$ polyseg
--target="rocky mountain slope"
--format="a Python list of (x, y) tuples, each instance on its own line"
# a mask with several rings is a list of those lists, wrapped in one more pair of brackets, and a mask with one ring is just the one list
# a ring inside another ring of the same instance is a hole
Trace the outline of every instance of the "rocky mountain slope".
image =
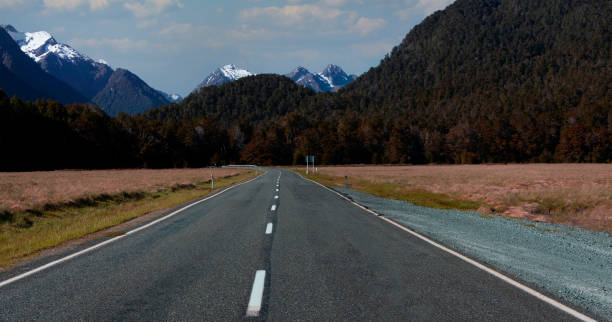
[(52, 98), (66, 104), (75, 103), (87, 103), (89, 100), (71, 87), (65, 83), (47, 73), (20, 49), (11, 36), (2, 28), (0, 28), (0, 57), (2, 66), (0, 69), (0, 86), (9, 96), (16, 95), (24, 99)]
[(160, 93), (149, 86), (136, 75), (127, 70), (118, 68), (111, 76), (105, 86), (92, 100), (96, 104), (102, 108), (108, 115), (116, 115), (120, 113), (135, 114), (141, 113), (153, 107), (168, 104), (168, 100)]
[[(45, 31), (31, 32), (21, 32), (11, 25), (3, 25), (2, 27), (11, 37), (23, 52), (41, 67), (44, 71), (67, 84), (91, 101), (99, 105), (101, 109), (111, 115), (115, 115), (121, 112), (131, 114), (140, 112), (157, 106), (179, 101), (181, 97), (175, 94), (170, 95), (152, 88), (139, 78), (128, 71), (123, 69), (114, 70), (103, 60), (95, 61), (66, 44), (58, 43), (50, 33)], [(19, 96), (25, 99), (34, 99), (42, 96), (37, 94), (32, 95), (25, 91)]]
[(203, 87), (214, 86), (219, 86), (226, 83), (230, 82), (246, 77), (254, 75), (254, 74), (245, 69), (241, 69), (232, 64), (230, 64), (222, 67), (218, 68), (209, 75), (198, 85), (194, 91), (196, 91)]
[(323, 72), (317, 73), (312, 73), (305, 68), (300, 66), (289, 73), (285, 75), (298, 84), (312, 89), (317, 92), (328, 92), (330, 91), (335, 92), (344, 87), (357, 78), (357, 75), (347, 75), (341, 67), (330, 64), (325, 68)]

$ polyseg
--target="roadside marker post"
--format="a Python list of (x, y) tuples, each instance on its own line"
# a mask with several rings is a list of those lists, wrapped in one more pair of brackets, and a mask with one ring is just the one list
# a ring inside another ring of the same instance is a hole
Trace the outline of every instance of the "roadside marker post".
[(345, 179), (344, 186), (346, 188), (348, 188), (348, 175), (345, 175)]
[(212, 172), (211, 173), (211, 190), (214, 190), (214, 176)]
[(315, 170), (314, 165), (315, 161), (315, 157), (313, 156), (306, 156), (305, 161), (306, 159), (306, 173), (308, 176), (309, 172), (309, 162), (310, 164), (312, 169)]

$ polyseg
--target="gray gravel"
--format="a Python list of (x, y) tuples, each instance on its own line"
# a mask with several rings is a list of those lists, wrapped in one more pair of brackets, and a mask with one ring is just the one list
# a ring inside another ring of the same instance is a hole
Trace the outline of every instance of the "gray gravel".
[(385, 199), (343, 188), (334, 188), (358, 203), (402, 224), (476, 260), (498, 269), (513, 278), (533, 284), (551, 294), (596, 314), (601, 318), (612, 321), (612, 235), (608, 233), (590, 231), (575, 227), (535, 222), (498, 216), (487, 218), (476, 212), (468, 212), (449, 210), (440, 210), (416, 206), (408, 202)]

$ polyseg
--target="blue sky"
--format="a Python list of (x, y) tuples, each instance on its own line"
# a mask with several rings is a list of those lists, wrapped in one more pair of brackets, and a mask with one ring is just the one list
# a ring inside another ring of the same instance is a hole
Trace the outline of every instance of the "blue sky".
[(322, 71), (329, 63), (340, 65), (347, 73), (360, 74), (377, 65), (382, 57), (401, 41), (411, 28), (433, 12), (444, 8), (454, 0), (236, 0), (214, 1), (160, 0), (0, 0), (0, 24), (11, 24), (21, 31), (50, 31), (58, 42), (66, 43), (94, 59), (105, 59), (114, 68), (119, 67), (129, 69), (155, 88), (171, 93), (188, 94), (202, 79), (219, 66), (232, 63), (256, 73), (287, 73), (297, 66), (304, 66), (312, 72)]

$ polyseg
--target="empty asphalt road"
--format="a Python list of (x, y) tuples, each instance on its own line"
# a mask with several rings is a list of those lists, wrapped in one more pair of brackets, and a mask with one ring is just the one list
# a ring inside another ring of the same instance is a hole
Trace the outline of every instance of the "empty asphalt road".
[[(150, 227), (21, 279), (0, 287), (0, 321), (42, 320), (48, 321), (97, 320), (200, 320), (223, 321), (248, 319), (277, 321), (298, 320), (376, 320), (380, 321), (433, 320), (548, 320), (552, 321), (573, 320), (572, 316), (374, 216), (321, 187), (290, 172), (272, 169), (259, 178), (196, 205)], [(27, 270), (21, 267), (21, 271), (0, 274), (0, 282)]]

